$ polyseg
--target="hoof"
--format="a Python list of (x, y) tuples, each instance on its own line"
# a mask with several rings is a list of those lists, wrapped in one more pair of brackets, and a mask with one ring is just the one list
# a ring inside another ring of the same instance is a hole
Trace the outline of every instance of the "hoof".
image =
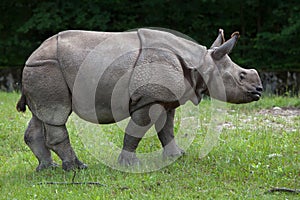
[(64, 161), (62, 164), (62, 166), (63, 170), (68, 171), (75, 169), (86, 169), (88, 166), (77, 159), (73, 161)]
[(53, 169), (57, 168), (59, 165), (53, 162), (48, 162), (50, 163), (40, 163), (36, 169), (37, 172), (42, 171), (44, 169), (49, 169), (47, 168)]
[(170, 158), (179, 157), (185, 154), (185, 151), (180, 148), (176, 145), (176, 146), (165, 147), (163, 153), (163, 158)]
[(140, 162), (138, 158), (137, 158), (135, 153), (134, 152), (130, 152), (125, 150), (122, 150), (122, 151), (118, 158), (118, 163), (122, 166), (128, 167), (129, 166), (135, 166), (140, 164)]

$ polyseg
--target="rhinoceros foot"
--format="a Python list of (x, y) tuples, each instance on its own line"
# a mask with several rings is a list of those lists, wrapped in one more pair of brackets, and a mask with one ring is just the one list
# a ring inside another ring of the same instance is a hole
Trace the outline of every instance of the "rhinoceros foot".
[(73, 169), (86, 169), (88, 166), (77, 159), (73, 160), (75, 161), (65, 161), (62, 163), (62, 167), (65, 171), (69, 171)]
[(129, 167), (127, 166), (130, 166), (139, 165), (140, 163), (140, 162), (135, 153), (136, 152), (131, 152), (124, 150), (123, 149), (120, 155), (119, 154), (118, 161), (121, 166)]
[(185, 154), (185, 151), (180, 148), (175, 144), (173, 145), (167, 145), (164, 147), (163, 156), (164, 159), (170, 158), (179, 157)]
[(36, 169), (37, 172), (41, 171), (41, 170), (49, 168), (54, 169), (58, 167), (59, 165), (53, 162), (43, 163), (45, 162), (41, 163), (40, 163)]

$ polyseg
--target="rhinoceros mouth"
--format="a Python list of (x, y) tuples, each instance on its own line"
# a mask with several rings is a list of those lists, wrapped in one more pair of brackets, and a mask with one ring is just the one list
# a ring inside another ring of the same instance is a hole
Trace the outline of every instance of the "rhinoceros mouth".
[(254, 91), (250, 92), (250, 93), (254, 101), (258, 101), (259, 100), (261, 96), (261, 92), (255, 91)]

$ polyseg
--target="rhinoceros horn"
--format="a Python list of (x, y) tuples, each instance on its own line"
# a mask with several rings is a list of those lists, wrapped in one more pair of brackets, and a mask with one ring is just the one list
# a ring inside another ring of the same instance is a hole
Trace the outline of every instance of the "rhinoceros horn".
[(239, 37), (239, 32), (235, 32), (231, 35), (231, 39), (230, 39), (221, 45), (221, 46), (216, 48), (212, 54), (212, 57), (216, 60), (220, 60), (224, 55), (225, 57), (225, 55), (230, 53), (232, 49), (235, 45)]
[(224, 34), (224, 33), (223, 29), (219, 29), (219, 33), (218, 36), (211, 46), (210, 48), (212, 49), (213, 48), (221, 46), (225, 41)]

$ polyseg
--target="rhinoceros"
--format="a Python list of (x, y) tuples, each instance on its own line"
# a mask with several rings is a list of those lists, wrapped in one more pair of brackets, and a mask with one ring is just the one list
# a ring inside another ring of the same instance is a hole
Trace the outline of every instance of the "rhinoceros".
[(239, 32), (234, 32), (229, 40), (225, 41), (224, 32), (220, 29), (217, 38), (209, 49), (192, 41), (166, 31), (143, 28), (128, 32), (103, 32), (71, 30), (58, 33), (43, 42), (31, 55), (26, 62), (23, 71), (21, 97), (17, 104), (17, 111), (25, 112), (27, 105), (33, 115), (25, 132), (24, 140), (39, 161), (37, 171), (50, 167), (58, 166), (52, 161), (51, 150), (55, 152), (62, 161), (62, 168), (66, 170), (87, 168), (85, 164), (78, 159), (70, 143), (68, 132), (65, 125), (71, 113), (75, 112), (80, 118), (93, 123), (102, 124), (114, 123), (124, 119), (130, 117), (125, 133), (122, 150), (117, 161), (122, 165), (129, 166), (139, 162), (135, 152), (140, 141), (149, 128), (154, 125), (163, 148), (163, 157), (180, 156), (185, 152), (179, 148), (174, 140), (174, 119), (175, 109), (188, 101), (198, 106), (204, 94), (222, 101), (233, 103), (246, 103), (259, 100), (263, 89), (260, 78), (256, 70), (242, 68), (233, 62), (228, 55), (236, 43), (239, 37)]

